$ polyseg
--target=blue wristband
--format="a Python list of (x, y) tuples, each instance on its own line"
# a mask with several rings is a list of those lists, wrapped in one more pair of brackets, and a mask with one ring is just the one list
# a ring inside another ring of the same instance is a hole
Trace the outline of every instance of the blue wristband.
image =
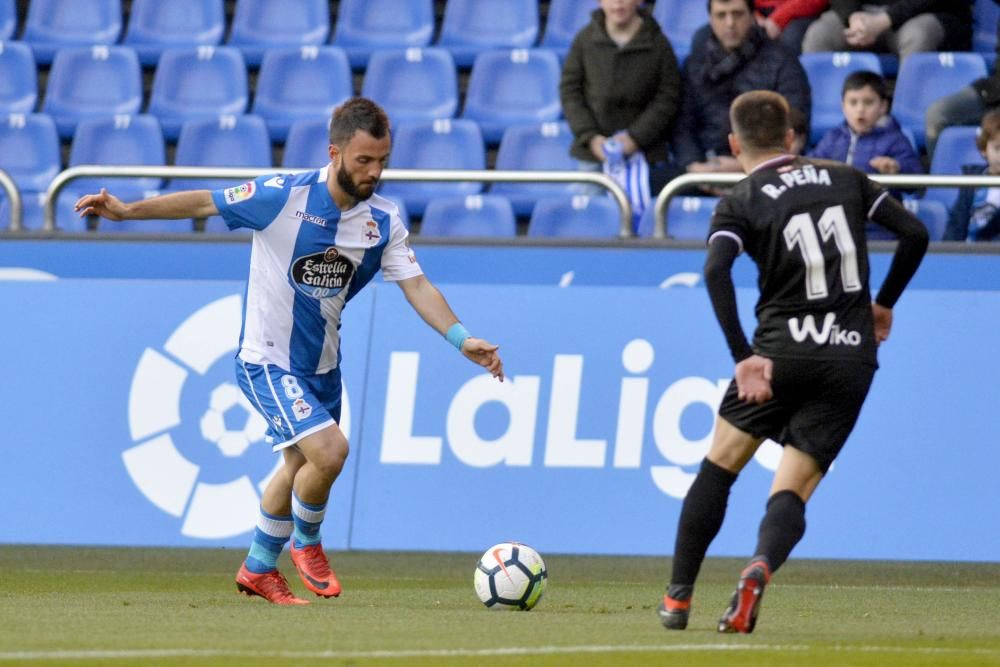
[(445, 335), (446, 339), (460, 351), (465, 340), (471, 336), (465, 328), (460, 322), (455, 322), (448, 330)]

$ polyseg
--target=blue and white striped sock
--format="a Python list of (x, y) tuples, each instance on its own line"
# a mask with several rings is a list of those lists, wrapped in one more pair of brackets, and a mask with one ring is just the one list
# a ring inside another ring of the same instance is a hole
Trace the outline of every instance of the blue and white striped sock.
[(282, 517), (270, 515), (261, 508), (252, 544), (245, 562), (247, 569), (257, 574), (269, 572), (276, 569), (278, 557), (293, 531), (293, 521), (291, 516)]
[(324, 518), (327, 504), (313, 504), (302, 502), (293, 491), (292, 504), (294, 527), (293, 537), (297, 548), (317, 544), (321, 541), (320, 526)]

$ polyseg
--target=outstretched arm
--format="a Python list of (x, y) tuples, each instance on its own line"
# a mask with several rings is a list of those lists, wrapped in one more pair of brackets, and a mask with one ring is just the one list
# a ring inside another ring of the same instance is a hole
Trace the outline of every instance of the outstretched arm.
[(203, 218), (218, 214), (218, 210), (212, 199), (210, 190), (192, 190), (167, 194), (129, 203), (125, 203), (102, 188), (99, 194), (84, 195), (75, 203), (75, 209), (82, 217), (90, 215), (100, 216), (110, 220)]
[(491, 374), (502, 382), (504, 378), (502, 362), (497, 352), (498, 346), (481, 339), (463, 334), (461, 340), (455, 338), (455, 331), (465, 332), (441, 292), (422, 274), (417, 276), (397, 281), (410, 304), (427, 324), (454, 343), (467, 358), (488, 370)]

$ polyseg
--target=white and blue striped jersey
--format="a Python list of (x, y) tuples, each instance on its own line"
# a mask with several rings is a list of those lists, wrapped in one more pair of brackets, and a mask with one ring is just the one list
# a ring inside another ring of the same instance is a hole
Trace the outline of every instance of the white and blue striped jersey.
[(345, 212), (339, 211), (326, 186), (328, 167), (294, 175), (271, 175), (231, 188), (212, 191), (212, 199), (230, 229), (245, 227), (254, 230), (238, 357), (252, 364), (274, 364), (296, 375), (319, 375), (338, 367), (340, 317), (345, 304), (381, 269), (386, 280), (395, 282), (423, 273), (407, 243), (407, 233), (394, 204), (376, 194)]

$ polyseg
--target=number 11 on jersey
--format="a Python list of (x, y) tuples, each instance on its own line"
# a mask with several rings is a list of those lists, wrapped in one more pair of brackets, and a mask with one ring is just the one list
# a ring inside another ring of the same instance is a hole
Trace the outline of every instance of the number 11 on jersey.
[(817, 224), (808, 213), (801, 213), (791, 217), (785, 227), (783, 233), (787, 248), (792, 251), (798, 245), (806, 270), (806, 294), (809, 301), (828, 297), (825, 260), (820, 242), (828, 242), (832, 237), (840, 254), (840, 273), (844, 291), (849, 292), (861, 291), (862, 287), (857, 260), (856, 247), (852, 238), (843, 205), (835, 205), (824, 210)]

